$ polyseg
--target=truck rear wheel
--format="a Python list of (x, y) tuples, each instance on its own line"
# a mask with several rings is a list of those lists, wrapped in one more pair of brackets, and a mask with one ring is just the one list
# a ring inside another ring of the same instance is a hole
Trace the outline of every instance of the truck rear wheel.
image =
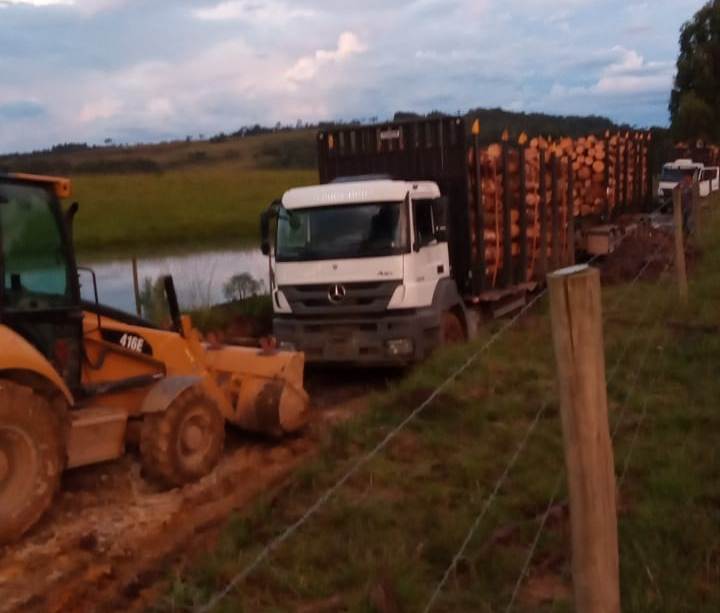
[(465, 330), (459, 317), (453, 311), (447, 311), (443, 313), (442, 322), (442, 339), (443, 345), (451, 345), (464, 342), (466, 338)]
[(45, 398), (37, 394), (31, 388), (0, 379), (0, 544), (16, 540), (36, 523), (49, 507), (59, 486), (64, 460), (64, 445), (60, 418)]
[(207, 397), (200, 388), (193, 387), (187, 390), (174, 400), (164, 412), (146, 415), (143, 421), (141, 433), (140, 448), (144, 469), (147, 474), (169, 485), (177, 486), (197, 480), (212, 471), (222, 456), (224, 444), (224, 419), (214, 401)]

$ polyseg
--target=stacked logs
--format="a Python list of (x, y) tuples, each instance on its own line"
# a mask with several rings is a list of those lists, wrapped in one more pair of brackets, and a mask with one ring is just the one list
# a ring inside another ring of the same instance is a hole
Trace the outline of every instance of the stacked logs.
[(571, 153), (572, 167), (575, 175), (573, 201), (574, 205), (574, 215), (579, 216), (588, 216), (602, 212), (605, 206), (607, 195), (609, 169), (608, 142), (591, 135), (577, 140)]
[[(485, 287), (495, 288), (534, 280), (543, 273), (574, 262), (574, 247), (571, 222), (580, 217), (607, 216), (625, 203), (638, 202), (647, 195), (648, 159), (648, 138), (643, 134), (606, 134), (600, 137), (593, 135), (576, 139), (566, 138), (553, 140), (540, 137), (529, 139), (523, 133), (517, 144), (511, 144), (505, 133), (502, 142), (478, 148), (479, 164), (476, 168), (475, 150), (472, 146), (468, 152), (471, 233), (473, 261), (477, 262), (481, 252), (484, 259)], [(509, 247), (503, 244), (506, 224), (510, 230), (511, 242)], [(478, 207), (477, 174), (480, 178), (480, 202)]]

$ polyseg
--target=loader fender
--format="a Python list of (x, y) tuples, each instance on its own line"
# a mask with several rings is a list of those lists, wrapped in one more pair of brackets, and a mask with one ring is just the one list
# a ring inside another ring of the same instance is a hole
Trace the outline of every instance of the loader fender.
[(143, 401), (141, 409), (142, 414), (163, 412), (180, 394), (189, 388), (202, 383), (202, 378), (198, 376), (170, 376), (161, 380), (152, 387)]
[(70, 406), (74, 405), (74, 400), (70, 391), (61, 376), (48, 360), (24, 338), (6, 326), (0, 324), (0, 346), (2, 350), (0, 354), (0, 371), (27, 371), (38, 375), (52, 384), (63, 395)]

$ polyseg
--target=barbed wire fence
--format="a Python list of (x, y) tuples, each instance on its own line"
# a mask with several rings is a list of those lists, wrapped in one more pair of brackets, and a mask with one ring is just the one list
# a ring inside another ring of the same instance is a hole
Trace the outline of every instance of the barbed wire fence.
[[(437, 600), (445, 584), (454, 571), (459, 561), (464, 555), (469, 544), (473, 539), (489, 507), (496, 498), (497, 492), (506, 479), (510, 471), (517, 461), (519, 456), (519, 452), (523, 450), (528, 440), (535, 429), (538, 421), (549, 405), (549, 400), (543, 402), (530, 426), (526, 431), (517, 450), (506, 467), (487, 501), (471, 526), (459, 549), (436, 587), (423, 611), (429, 613)], [(542, 516), (539, 528), (533, 541), (519, 578), (516, 582), (507, 611), (511, 610), (521, 587), (522, 580), (528, 569), (544, 528), (558, 496), (563, 482), (562, 472), (556, 481), (545, 511)], [(651, 255), (608, 310), (608, 314), (614, 312), (615, 309), (633, 289), (648, 269), (654, 258), (661, 250), (660, 246)], [(633, 334), (625, 343), (610, 372), (607, 383), (609, 387), (635, 338), (640, 326), (638, 323), (633, 330)], [(643, 311), (640, 321), (644, 321), (652, 305), (648, 301)], [(667, 271), (668, 265), (663, 272), (661, 276)]]
[(544, 288), (527, 303), (519, 312), (500, 327), (480, 348), (470, 355), (464, 363), (452, 373), (422, 402), (396, 426), (372, 449), (354, 462), (350, 468), (326, 490), (299, 518), (265, 546), (250, 563), (234, 576), (222, 590), (218, 592), (204, 605), (195, 610), (199, 613), (207, 613), (211, 611), (266, 560), (273, 551), (289, 538), (324, 506), (336, 492), (340, 489), (363, 467), (386, 448), (389, 443), (424, 411), (434, 400), (454, 382), (547, 294), (547, 288)]
[[(330, 485), (302, 515), (271, 540), (220, 590), (216, 592), (202, 605), (195, 608), (198, 613), (207, 613), (214, 610), (224, 599), (248, 578), (279, 547), (290, 538), (322, 508), (348, 481), (377, 456), (432, 403), (458, 379), (549, 293), (546, 286), (530, 299), (527, 304), (493, 334), (457, 368), (438, 385), (431, 394), (385, 435), (374, 447), (354, 461), (347, 471)], [(549, 398), (540, 405), (473, 522), (458, 550), (440, 580), (427, 603), (424, 612), (428, 613), (433, 607), (448, 580), (498, 496), (510, 473), (521, 457), (550, 404)], [(542, 535), (563, 483), (564, 476), (561, 472), (557, 479), (515, 586), (506, 610), (511, 611)], [(608, 387), (634, 339), (650, 307), (648, 302), (638, 325), (633, 330), (633, 336), (624, 346), (615, 362), (608, 380)], [(659, 245), (624, 289), (628, 294), (645, 274), (663, 247)], [(596, 256), (587, 261), (588, 265), (595, 264), (600, 256)], [(659, 277), (658, 283), (667, 271), (668, 265)], [(614, 304), (620, 304), (624, 292)], [(624, 235), (621, 244), (631, 235)]]
[[(611, 442), (617, 445), (617, 435), (624, 421), (625, 414), (635, 391), (642, 371), (649, 355), (652, 347), (657, 341), (655, 337), (656, 330), (661, 326), (663, 316), (667, 309), (673, 302), (673, 294), (669, 293), (664, 306), (660, 309), (638, 364), (633, 373), (632, 379), (625, 393), (620, 411), (615, 420), (611, 435)], [(509, 603), (506, 612), (512, 611), (513, 607), (530, 566), (551, 511), (554, 507), (565, 476), (561, 473), (558, 478), (529, 550), (515, 586)], [(617, 481), (616, 491), (621, 492), (630, 464), (635, 447), (639, 438), (639, 433), (647, 416), (649, 399), (646, 395), (643, 401), (639, 416)], [(621, 362), (633, 342), (634, 338), (646, 320), (650, 303), (648, 302), (640, 319), (634, 327), (633, 338), (626, 343), (607, 380), (606, 385), (608, 390)], [(670, 267), (677, 267), (677, 261), (666, 263), (655, 284), (659, 285), (667, 278)], [(652, 388), (660, 378), (660, 372), (656, 371), (647, 384)], [(570, 573), (570, 567), (566, 566), (563, 576), (563, 580), (567, 580)], [(642, 275), (650, 261), (649, 259), (638, 274)], [(668, 338), (668, 331), (665, 327), (662, 338)], [(660, 344), (661, 350), (664, 345)]]
[[(542, 536), (550, 514), (556, 503), (564, 480), (564, 476), (562, 472), (558, 477), (547, 504), (546, 508), (527, 554), (522, 568), (514, 587), (506, 612), (512, 611), (521, 587), (525, 579)], [(647, 359), (654, 341), (653, 335), (649, 335), (647, 343), (637, 366), (633, 372), (632, 382), (625, 395), (621, 409), (610, 439), (614, 441), (625, 410), (639, 380), (639, 375)], [(607, 387), (610, 387), (627, 352), (634, 343), (636, 334), (647, 320), (649, 308), (647, 305), (640, 320), (635, 325), (632, 336), (624, 345), (623, 349), (613, 365), (606, 383)], [(655, 285), (659, 285), (664, 279), (670, 265), (669, 263), (664, 269)], [(659, 317), (654, 324), (654, 330), (658, 327), (661, 321)], [(671, 295), (665, 305), (666, 307), (673, 300)], [(568, 568), (562, 577), (567, 580)]]

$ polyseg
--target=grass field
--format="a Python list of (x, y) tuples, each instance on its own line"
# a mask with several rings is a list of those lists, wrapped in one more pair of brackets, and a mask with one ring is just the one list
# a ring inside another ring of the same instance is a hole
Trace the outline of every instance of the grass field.
[(63, 152), (0, 156), (0, 169), (66, 176), (73, 179), (74, 197), (81, 205), (80, 214), (76, 217), (75, 236), (77, 250), (85, 258), (139, 255), (195, 249), (237, 247), (258, 244), (259, 213), (274, 199), (280, 197), (287, 188), (316, 182), (315, 159), (315, 133), (312, 129), (224, 139), (220, 142), (202, 141), (182, 141), (126, 147), (111, 146)]
[(107, 257), (111, 255), (147, 254), (163, 250), (187, 250), (204, 248), (239, 247), (259, 243), (259, 215), (262, 210), (289, 187), (307, 184), (317, 180), (315, 172), (310, 170), (266, 170), (248, 169), (230, 163), (190, 167), (156, 174), (141, 173), (74, 176), (74, 197), (82, 204), (75, 225), (75, 240), (78, 251), (83, 255)]
[[(549, 404), (534, 433), (440, 595), (433, 611), (504, 611), (559, 478), (560, 490), (515, 604), (515, 611), (572, 611), (563, 457), (547, 303), (543, 301), (389, 444), (388, 448), (356, 473), (323, 508), (275, 551), (215, 611), (267, 612), (318, 610), (333, 598), (338, 610), (358, 612), (422, 611), (534, 417), (546, 400)], [(693, 271), (690, 307), (678, 308), (672, 276), (604, 288), (605, 330), (611, 430), (618, 429), (614, 443), (620, 505), (621, 588), (624, 611), (720, 611), (720, 484), (718, 442), (720, 435), (720, 378), (715, 374), (720, 353), (720, 335), (705, 326), (720, 326), (720, 212), (705, 214), (700, 240), (703, 256)], [(456, 348), (436, 356), (388, 393), (374, 397), (371, 410), (324, 436), (319, 456), (282, 489), (269, 495), (248, 513), (235, 516), (225, 528), (214, 550), (181, 574), (170, 578), (171, 586), (157, 610), (188, 610), (204, 602), (256, 557), (262, 546), (293, 522), (364, 453), (372, 448), (493, 332), (491, 325), (473, 346)], [(694, 324), (689, 327), (667, 325), (672, 320)]]

